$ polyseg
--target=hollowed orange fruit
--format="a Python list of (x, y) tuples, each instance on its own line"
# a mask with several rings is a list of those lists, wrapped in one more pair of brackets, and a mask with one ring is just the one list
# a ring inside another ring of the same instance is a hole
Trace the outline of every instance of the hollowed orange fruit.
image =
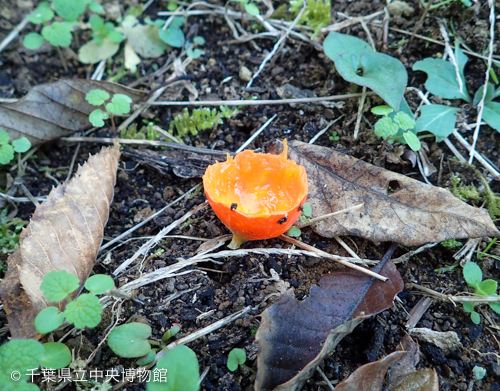
[(284, 139), (284, 151), (279, 155), (258, 153), (248, 150), (239, 153), (234, 157), (228, 156), (226, 162), (217, 163), (208, 167), (203, 177), (204, 190), (207, 198), (215, 213), (233, 234), (233, 240), (229, 247), (237, 248), (246, 240), (259, 240), (277, 237), (287, 231), (297, 219), (301, 212), (300, 207), (304, 204), (308, 191), (307, 176), (305, 168), (287, 159), (287, 143)]

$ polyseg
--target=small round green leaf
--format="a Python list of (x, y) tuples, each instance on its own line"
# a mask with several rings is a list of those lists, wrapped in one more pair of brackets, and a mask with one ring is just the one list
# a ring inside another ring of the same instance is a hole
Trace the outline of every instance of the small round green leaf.
[(64, 314), (68, 322), (74, 324), (76, 328), (82, 329), (86, 327), (92, 328), (97, 326), (101, 320), (101, 314), (103, 310), (98, 298), (92, 294), (82, 294), (75, 300), (69, 303), (66, 307)]
[(287, 235), (291, 237), (299, 237), (301, 236), (301, 232), (300, 228), (293, 226), (289, 228), (287, 232)]
[(168, 45), (177, 48), (181, 48), (184, 43), (185, 37), (183, 31), (178, 26), (174, 26), (170, 25), (167, 29), (163, 30), (159, 30), (159, 35), (160, 39)]
[(44, 26), (42, 30), (42, 35), (52, 46), (66, 47), (70, 46), (72, 39), (71, 28), (69, 24), (60, 22), (55, 22), (51, 25)]
[(464, 302), (463, 304), (462, 302), (465, 311), (471, 313), (474, 311), (474, 303), (472, 302)]
[(312, 214), (312, 208), (310, 204), (306, 202), (305, 204), (304, 202), (302, 213), (305, 217), (310, 217)]
[(111, 31), (107, 34), (107, 38), (113, 43), (121, 43), (124, 39), (124, 38), (123, 34), (117, 31)]
[(193, 351), (184, 345), (180, 345), (165, 354), (158, 362), (152, 372), (156, 371), (159, 377), (163, 374), (165, 379), (168, 377), (168, 381), (148, 381), (146, 388), (147, 391), (197, 391), (200, 389), (199, 382), (199, 367), (196, 355)]
[(147, 340), (151, 335), (152, 331), (150, 326), (143, 323), (134, 322), (127, 324), (121, 325), (115, 328), (110, 334), (108, 338), (108, 345), (115, 354), (125, 358), (135, 358), (147, 355), (151, 350), (151, 346)]
[(171, 12), (175, 11), (178, 7), (178, 6), (177, 2), (173, 1), (169, 1), (167, 5), (167, 10)]
[(481, 320), (481, 319), (480, 315), (476, 312), (475, 311), (471, 313), (471, 319), (474, 324), (480, 324)]
[(98, 62), (112, 57), (119, 49), (120, 45), (112, 41), (106, 37), (95, 36), (94, 38), (79, 48), (78, 57), (79, 61), (85, 64), (93, 64)]
[(464, 267), (463, 270), (463, 274), (464, 278), (469, 285), (474, 288), (478, 287), (481, 283), (482, 279), (482, 272), (480, 268), (476, 263), (472, 262), (468, 262)]
[(382, 106), (377, 106), (372, 108), (371, 111), (373, 114), (382, 116), (386, 116), (394, 111), (393, 110), (390, 106), (384, 105), (380, 105)]
[(79, 288), (79, 282), (78, 278), (74, 275), (70, 273), (65, 270), (59, 271), (53, 271), (44, 276), (40, 288), (44, 293), (45, 298), (46, 298), (51, 302), (58, 302), (63, 300), (72, 292)]
[(58, 342), (50, 342), (43, 344), (44, 349), (44, 353), (41, 359), (41, 365), (46, 368), (55, 369), (60, 369), (65, 367), (71, 363), (72, 359), (71, 353), (68, 347), (62, 343)]
[(111, 103), (108, 103), (106, 106), (107, 111), (113, 114), (117, 115), (128, 114), (131, 108), (130, 104), (133, 100), (128, 96), (124, 94), (115, 94), (112, 99)]
[(403, 133), (403, 137), (406, 142), (410, 148), (414, 151), (418, 151), (421, 147), (421, 143), (416, 134), (411, 131), (406, 131), (408, 132)]
[[(490, 302), (488, 303), (491, 309), (498, 314), (500, 314), (500, 302)], [(497, 296), (496, 294), (492, 296)]]
[(93, 89), (86, 94), (85, 98), (89, 104), (96, 106), (100, 106), (104, 104), (110, 97), (109, 93), (103, 90), (99, 89)]
[(152, 363), (155, 358), (156, 354), (155, 350), (151, 350), (147, 355), (137, 360), (136, 364), (139, 366), (145, 366), (151, 363)]
[(375, 126), (374, 130), (376, 135), (385, 139), (397, 133), (399, 129), (399, 126), (393, 122), (391, 118), (387, 117), (383, 117), (378, 120), (375, 124)]
[(103, 32), (104, 28), (104, 20), (100, 17), (96, 15), (93, 15), (95, 16), (90, 17), (89, 21), (91, 28), (94, 32)]
[(205, 44), (205, 40), (204, 37), (200, 36), (196, 36), (195, 38), (194, 36), (193, 42), (201, 46), (203, 46)]
[(227, 365), (228, 369), (231, 371), (235, 371), (238, 367), (240, 365), (244, 364), (246, 360), (246, 353), (243, 349), (235, 348), (233, 349), (232, 349), (228, 356)]
[(7, 132), (3, 130), (0, 130), (0, 145), (7, 144), (9, 141), (9, 136)]
[(4, 165), (9, 163), (13, 160), (14, 156), (14, 150), (12, 146), (8, 144), (2, 144), (4, 145), (0, 145), (0, 164), (4, 164)]
[(38, 24), (39, 24), (50, 21), (54, 16), (54, 13), (48, 2), (43, 2), (38, 5), (38, 6), (35, 10), (35, 11), (28, 15), (28, 20), (33, 23)]
[(26, 35), (23, 40), (23, 46), (30, 50), (35, 50), (42, 46), (42, 45), (45, 40), (42, 35), (39, 34), (35, 32), (33, 32)]
[(114, 288), (115, 286), (113, 279), (107, 275), (97, 274), (89, 277), (85, 283), (85, 288), (92, 293), (98, 295), (110, 290)]
[(245, 10), (249, 15), (254, 16), (259, 15), (260, 13), (259, 8), (253, 3), (248, 3), (246, 4), (245, 5)]
[(64, 313), (60, 312), (58, 308), (53, 306), (49, 306), (41, 311), (37, 316), (34, 323), (37, 331), (41, 334), (45, 334), (53, 331), (63, 324), (65, 318)]
[(100, 4), (96, 2), (93, 1), (89, 3), (89, 10), (95, 13), (100, 14), (104, 14), (104, 7)]
[(498, 287), (498, 285), (497, 281), (490, 279), (481, 282), (480, 286), (480, 290), (487, 296), (491, 296), (495, 294)]
[(190, 57), (194, 59), (199, 59), (197, 58), (201, 57), (204, 53), (205, 52), (197, 48), (193, 49), (188, 49), (186, 52), (186, 54)]
[(108, 119), (109, 118), (108, 114), (104, 112), (100, 109), (96, 109), (91, 112), (89, 116), (89, 120), (92, 125), (96, 127), (101, 127), (105, 125), (104, 120)]
[(86, 6), (86, 2), (81, 0), (53, 0), (52, 4), (57, 14), (67, 21), (73, 21), (77, 20), (81, 16), (82, 16), (85, 11)]
[(394, 116), (393, 121), (397, 123), (401, 129), (405, 130), (413, 129), (415, 126), (415, 121), (410, 116), (403, 112), (399, 112)]
[(31, 147), (31, 143), (28, 138), (24, 137), (20, 138), (12, 141), (12, 145), (14, 149), (15, 152), (22, 153), (27, 152)]

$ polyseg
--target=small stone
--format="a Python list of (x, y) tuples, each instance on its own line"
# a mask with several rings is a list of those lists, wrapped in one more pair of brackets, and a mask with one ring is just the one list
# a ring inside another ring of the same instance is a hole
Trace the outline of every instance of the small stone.
[(387, 5), (387, 8), (390, 14), (394, 16), (402, 16), (409, 17), (414, 13), (415, 9), (409, 4), (403, 1), (402, 1), (397, 0), (392, 2)]
[(252, 72), (246, 67), (244, 66), (240, 68), (239, 75), (240, 79), (244, 81), (249, 82), (252, 78)]
[(415, 328), (410, 331), (410, 335), (416, 337), (420, 341), (426, 342), (434, 345), (441, 349), (445, 355), (449, 354), (453, 352), (457, 351), (463, 347), (458, 337), (457, 333), (453, 331), (441, 332), (436, 331), (426, 328)]

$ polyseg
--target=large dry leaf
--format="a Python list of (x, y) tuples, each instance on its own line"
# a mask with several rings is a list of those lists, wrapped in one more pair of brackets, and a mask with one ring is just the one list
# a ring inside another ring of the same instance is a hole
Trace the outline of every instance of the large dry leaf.
[(291, 289), (282, 296), (279, 301), (264, 311), (261, 324), (255, 336), (259, 345), (258, 368), (255, 390), (294, 390), (300, 388), (324, 357), (332, 351), (340, 340), (360, 322), (362, 318), (351, 320), (355, 317), (367, 317), (391, 307), (395, 295), (402, 290), (404, 285), (400, 275), (390, 258), (395, 248), (394, 244), (381, 261), (373, 270), (389, 278), (386, 282), (376, 281), (365, 274), (351, 269), (338, 270), (320, 280), (319, 286), (313, 286), (309, 297), (301, 302), (297, 302)]
[(119, 93), (128, 95), (134, 103), (140, 102), (146, 96), (144, 92), (122, 86), (116, 83), (101, 81), (77, 79), (61, 80), (56, 82), (39, 85), (35, 87), (24, 97), (16, 102), (0, 104), (0, 129), (7, 131), (11, 140), (24, 136), (31, 140), (31, 144), (35, 145), (71, 134), (76, 131), (92, 127), (87, 116), (97, 107), (91, 105), (85, 100), (85, 96), (90, 90), (97, 89), (105, 90), (111, 95)]
[(119, 155), (119, 148), (117, 144), (89, 158), (87, 162), (79, 168), (75, 176), (69, 183), (61, 185), (51, 191), (46, 201), (36, 209), (26, 229), (22, 232), (18, 250), (8, 258), (8, 270), (0, 286), (0, 296), (4, 305), (13, 338), (32, 338), (38, 336), (33, 324), (35, 316), (49, 304), (40, 289), (42, 278), (52, 270), (65, 270), (77, 276), (82, 284), (86, 280), (90, 273), (103, 238), (103, 233), (109, 214), (109, 206), (113, 198)]
[(432, 186), (396, 173), (383, 169), (328, 148), (293, 141), (289, 144), (289, 158), (305, 167), (308, 175), (309, 189), (308, 201), (311, 205), (315, 215), (320, 216), (364, 202), (364, 210), (343, 214), (323, 220), (313, 226), (314, 231), (323, 236), (328, 237), (343, 235), (359, 236), (377, 242), (391, 241), (410, 246), (416, 246), (431, 242), (439, 242), (450, 239), (459, 239), (485, 237), (500, 237), (500, 233), (495, 226), (486, 210), (472, 207), (463, 202), (444, 189)]

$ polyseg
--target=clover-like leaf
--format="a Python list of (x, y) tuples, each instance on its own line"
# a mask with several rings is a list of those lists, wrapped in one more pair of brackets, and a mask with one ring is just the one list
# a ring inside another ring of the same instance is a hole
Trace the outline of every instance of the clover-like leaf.
[(400, 128), (406, 131), (406, 130), (413, 129), (415, 126), (415, 121), (409, 116), (405, 113), (400, 111), (394, 116), (393, 121), (398, 124)]
[(168, 373), (168, 381), (148, 381), (146, 388), (149, 391), (175, 391), (179, 390), (186, 391), (197, 391), (200, 389), (199, 382), (199, 367), (196, 355), (193, 351), (184, 345), (180, 345), (171, 350), (158, 360), (156, 367), (151, 372), (165, 373), (165, 378)]
[(108, 338), (108, 345), (115, 354), (125, 358), (135, 358), (147, 355), (151, 350), (151, 346), (147, 340), (151, 335), (152, 331), (150, 326), (143, 323), (133, 322), (127, 324), (121, 325), (115, 328), (110, 334)]
[(228, 369), (231, 371), (235, 371), (238, 367), (240, 365), (244, 364), (246, 360), (246, 353), (243, 349), (235, 348), (230, 351), (230, 352), (228, 356), (227, 365)]
[(65, 318), (64, 313), (60, 311), (57, 307), (50, 306), (43, 309), (37, 316), (34, 323), (36, 328), (37, 332), (41, 334), (45, 334), (53, 331), (63, 324)]
[(50, 342), (43, 344), (44, 352), (41, 358), (41, 365), (46, 368), (55, 369), (60, 369), (65, 367), (70, 364), (72, 360), (72, 356), (70, 351), (68, 347), (62, 343), (58, 342)]
[(48, 2), (41, 2), (37, 7), (34, 12), (28, 15), (28, 20), (33, 23), (38, 24), (39, 24), (50, 21), (54, 16), (54, 13)]
[(161, 40), (171, 47), (180, 48), (183, 46), (185, 38), (184, 34), (180, 27), (171, 25), (167, 29), (163, 30), (159, 30), (159, 36)]
[(399, 129), (399, 126), (395, 123), (393, 122), (391, 118), (387, 117), (383, 117), (378, 120), (375, 124), (374, 130), (376, 135), (385, 139), (397, 133)]
[(58, 15), (62, 17), (65, 21), (74, 21), (81, 17), (85, 11), (86, 6), (86, 2), (81, 0), (53, 0), (52, 3), (54, 8)]
[(405, 141), (408, 145), (413, 151), (417, 151), (421, 148), (421, 144), (416, 134), (411, 131), (408, 131), (402, 134)]
[(104, 120), (108, 119), (109, 115), (101, 110), (102, 109), (96, 109), (91, 112), (89, 116), (89, 120), (92, 125), (96, 127), (101, 127), (105, 125)]
[(425, 131), (429, 131), (436, 137), (436, 141), (441, 141), (452, 133), (456, 122), (456, 117), (458, 112), (458, 108), (442, 105), (433, 104), (429, 105), (424, 105), (421, 109), (421, 114), (416, 123), (416, 129), (418, 133)]
[(500, 132), (500, 103), (491, 101), (486, 105), (484, 106), (483, 113), (483, 119), (487, 122), (490, 127), (494, 129), (498, 132)]
[(72, 30), (70, 24), (62, 22), (55, 22), (51, 25), (45, 26), (42, 30), (42, 35), (52, 46), (66, 47), (70, 46), (72, 38), (71, 32)]
[(203, 46), (205, 44), (205, 40), (204, 37), (200, 36), (197, 36), (193, 38), (193, 42), (201, 46)]
[(133, 100), (128, 96), (124, 94), (115, 94), (112, 99), (111, 103), (106, 104), (106, 110), (110, 113), (117, 115), (128, 114), (131, 108), (130, 104)]
[(54, 302), (58, 302), (63, 300), (68, 297), (70, 293), (74, 292), (79, 286), (79, 280), (75, 275), (70, 273), (65, 270), (59, 271), (53, 271), (44, 276), (41, 283), (40, 288), (44, 295), (49, 301)]
[(3, 130), (0, 130), (0, 145), (3, 145), (8, 143), (9, 141), (9, 136), (7, 132)]
[(478, 287), (481, 283), (482, 279), (482, 272), (480, 268), (476, 263), (472, 262), (469, 262), (464, 265), (463, 272), (463, 274), (464, 278), (469, 285), (474, 288)]
[(13, 140), (12, 142), (12, 146), (13, 146), (15, 152), (22, 153), (27, 152), (31, 147), (31, 143), (28, 138), (24, 137), (21, 137), (21, 138)]
[(4, 165), (9, 163), (13, 160), (14, 156), (14, 150), (12, 146), (8, 144), (2, 144), (4, 145), (0, 145), (0, 164), (4, 164)]
[(43, 36), (38, 33), (34, 32), (31, 32), (24, 37), (23, 42), (23, 46), (30, 50), (35, 50), (42, 46), (43, 42), (45, 42), (45, 40)]
[(198, 59), (200, 57), (205, 53), (204, 51), (197, 48), (193, 49), (188, 49), (186, 52), (186, 54), (190, 57), (194, 59)]
[(287, 235), (291, 237), (300, 237), (302, 232), (301, 232), (300, 228), (296, 227), (297, 226), (293, 226), (289, 228), (287, 232)]
[(302, 213), (305, 217), (311, 217), (312, 213), (312, 208), (310, 204), (306, 202), (303, 206)]
[[(14, 339), (0, 346), (0, 383), (2, 390), (15, 391), (34, 391), (39, 389), (35, 384), (27, 384), (26, 381), (30, 380), (30, 376), (31, 370), (38, 368), (44, 351), (42, 344), (32, 339)], [(17, 381), (12, 380), (11, 376), (14, 371), (19, 372), (21, 378)]]
[(85, 283), (85, 288), (92, 293), (96, 295), (103, 294), (103, 293), (112, 289), (115, 287), (114, 281), (110, 276), (102, 274), (97, 274), (88, 278)]
[(98, 298), (92, 294), (82, 294), (75, 300), (69, 303), (66, 307), (64, 314), (68, 322), (74, 324), (76, 328), (82, 329), (86, 327), (92, 328), (97, 326), (101, 320), (101, 314), (103, 310)]
[(110, 97), (109, 93), (103, 90), (99, 89), (93, 89), (86, 94), (85, 98), (88, 103), (95, 106), (100, 106), (104, 104)]

